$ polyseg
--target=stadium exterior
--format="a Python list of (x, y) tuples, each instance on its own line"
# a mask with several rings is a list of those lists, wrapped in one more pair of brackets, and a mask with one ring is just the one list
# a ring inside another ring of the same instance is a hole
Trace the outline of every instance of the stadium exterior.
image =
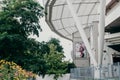
[[(75, 72), (81, 70), (87, 70), (94, 73), (92, 73), (94, 78), (99, 78), (97, 79), (103, 78), (104, 80), (106, 75), (108, 77), (106, 78), (113, 77), (119, 77), (120, 73), (119, 63), (117, 66), (113, 65), (120, 61), (120, 14), (119, 15), (120, 9), (120, 4), (119, 0), (72, 0), (43, 0), (43, 1), (45, 5), (45, 10), (47, 13), (47, 15), (45, 17), (47, 23), (53, 32), (73, 42), (73, 46), (72, 57), (74, 62), (77, 67), (76, 69), (72, 69), (71, 72), (71, 78), (73, 78), (76, 80), (75, 78), (82, 80), (77, 76), (75, 77)], [(115, 67), (118, 72), (118, 73), (114, 71), (114, 69)], [(83, 80), (86, 80), (84, 76)], [(109, 67), (112, 66), (114, 67)], [(94, 66), (94, 70), (93, 68)]]

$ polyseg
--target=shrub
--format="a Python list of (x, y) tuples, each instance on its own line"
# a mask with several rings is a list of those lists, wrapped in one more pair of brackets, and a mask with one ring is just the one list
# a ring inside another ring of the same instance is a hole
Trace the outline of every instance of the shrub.
[(0, 79), (3, 80), (27, 80), (29, 78), (34, 78), (36, 75), (31, 72), (24, 70), (18, 65), (17, 64), (13, 62), (9, 62), (4, 60), (0, 60)]

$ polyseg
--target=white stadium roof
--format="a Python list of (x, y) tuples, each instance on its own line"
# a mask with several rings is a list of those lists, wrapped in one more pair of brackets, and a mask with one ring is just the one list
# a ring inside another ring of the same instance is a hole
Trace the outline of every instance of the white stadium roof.
[[(61, 36), (70, 40), (73, 40), (72, 34), (78, 32), (78, 30), (75, 24), (75, 22), (73, 18), (66, 2), (66, 0), (44, 0), (45, 7), (46, 13), (47, 11), (46, 21), (51, 29), (53, 31)], [(92, 25), (93, 21), (98, 21), (98, 17), (99, 13), (98, 12), (99, 0), (71, 0), (72, 4), (74, 8), (75, 13), (76, 13), (78, 18), (82, 25), (83, 28), (84, 26), (84, 29), (86, 29)], [(89, 31), (88, 30), (84, 30), (87, 31)], [(88, 33), (90, 32), (86, 32)]]

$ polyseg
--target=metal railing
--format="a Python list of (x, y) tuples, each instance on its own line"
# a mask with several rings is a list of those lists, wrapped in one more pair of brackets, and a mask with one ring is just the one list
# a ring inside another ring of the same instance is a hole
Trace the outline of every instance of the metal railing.
[[(120, 80), (120, 63), (117, 63), (113, 65), (107, 64), (109, 65), (99, 66), (100, 68), (99, 67), (100, 73), (100, 79), (98, 80)], [(97, 80), (95, 77), (95, 69), (98, 67), (85, 67), (81, 68), (75, 68), (71, 69), (70, 80)]]

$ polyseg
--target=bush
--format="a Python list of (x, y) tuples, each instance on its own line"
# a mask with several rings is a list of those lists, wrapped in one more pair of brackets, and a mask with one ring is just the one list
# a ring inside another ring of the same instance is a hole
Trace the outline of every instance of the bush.
[(13, 62), (9, 62), (4, 60), (0, 60), (0, 79), (3, 80), (27, 80), (29, 78), (34, 78), (36, 75), (31, 72), (29, 72), (25, 70), (23, 70), (20, 66)]

